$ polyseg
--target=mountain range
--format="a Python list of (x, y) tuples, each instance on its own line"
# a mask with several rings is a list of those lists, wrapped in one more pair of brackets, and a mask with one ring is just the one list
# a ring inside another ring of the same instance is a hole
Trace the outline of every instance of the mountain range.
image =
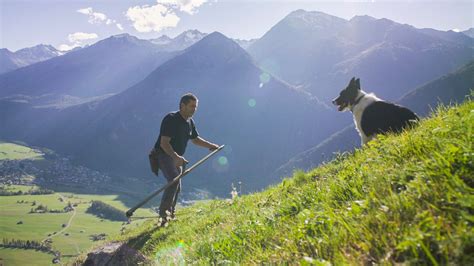
[[(399, 99), (410, 92), (440, 76), (455, 70), (473, 59), (472, 39), (462, 33), (436, 31), (431, 29), (419, 29), (388, 20), (361, 16), (346, 20), (322, 13), (297, 10), (280, 21), (261, 38), (247, 42), (250, 46), (245, 50), (243, 45), (217, 32), (205, 34), (190, 30), (172, 39), (165, 36), (152, 40), (142, 40), (127, 34), (112, 36), (82, 49), (0, 75), (0, 139), (21, 140), (34, 145), (51, 148), (60, 153), (72, 156), (76, 162), (118, 176), (132, 176), (144, 179), (153, 178), (148, 169), (147, 154), (157, 138), (161, 119), (169, 112), (177, 109), (180, 96), (187, 92), (194, 92), (200, 100), (195, 119), (199, 133), (206, 139), (227, 146), (222, 153), (207, 164), (197, 169), (186, 182), (192, 187), (206, 189), (219, 195), (226, 195), (230, 190), (230, 182), (242, 182), (246, 192), (257, 190), (275, 182), (298, 165), (286, 162), (304, 161), (301, 167), (316, 165), (322, 161), (313, 154), (332, 159), (332, 153), (343, 143), (350, 149), (359, 142), (350, 131), (339, 131), (351, 124), (351, 115), (338, 113), (329, 103), (347, 83), (351, 76), (360, 76), (364, 89), (388, 100)], [(192, 163), (204, 155), (207, 151), (190, 146), (186, 156)], [(441, 90), (425, 89), (417, 93), (423, 99), (436, 98)], [(439, 89), (455, 90), (442, 84)], [(446, 91), (446, 98), (454, 97)], [(446, 84), (458, 79), (457, 75)]]
[(20, 95), (41, 98), (49, 98), (60, 95), (67, 95), (84, 98), (118, 93), (140, 81), (154, 69), (169, 58), (173, 57), (174, 53), (161, 51), (154, 45), (148, 41), (139, 39), (128, 34), (123, 34), (110, 37), (86, 48), (31, 65), (0, 75), (0, 96)]
[[(200, 132), (206, 138), (228, 146), (225, 155), (229, 164), (221, 165), (211, 164), (195, 172), (197, 176), (206, 177), (190, 182), (197, 186), (210, 183), (220, 188), (217, 184), (229, 184), (229, 178), (239, 180), (253, 188), (262, 187), (270, 182), (269, 175), (275, 167), (284, 162), (288, 154), (295, 154), (307, 146), (320, 141), (337, 128), (337, 124), (320, 129), (317, 124), (307, 122), (307, 114), (319, 114), (326, 125), (330, 120), (330, 110), (312, 99), (306, 92), (300, 91), (268, 75), (266, 83), (262, 83), (261, 76), (267, 74), (255, 65), (251, 57), (238, 44), (218, 32), (209, 35), (177, 56), (157, 68), (142, 81), (121, 93), (103, 100), (70, 107), (56, 112), (50, 109), (27, 107), (25, 103), (9, 103), (25, 109), (31, 108), (36, 109), (35, 116), (31, 116), (32, 111), (25, 111), (21, 117), (10, 114), (7, 124), (12, 137), (20, 137), (16, 132), (24, 132), (21, 138), (31, 143), (44, 145), (62, 153), (74, 154), (77, 160), (96, 169), (112, 171), (116, 174), (141, 175), (148, 173), (146, 154), (156, 139), (161, 119), (167, 112), (177, 109), (179, 97), (190, 90), (199, 97), (201, 106), (195, 118)], [(204, 152), (191, 149), (190, 158), (195, 159)], [(10, 105), (9, 110), (15, 109)]]
[(292, 84), (300, 86), (322, 101), (328, 103), (337, 95), (351, 77), (357, 76), (363, 81), (367, 89), (388, 100), (396, 100), (414, 88), (428, 81), (432, 80), (465, 64), (474, 58), (474, 40), (463, 33), (450, 31), (444, 32), (431, 29), (418, 29), (410, 25), (397, 23), (386, 18), (378, 19), (368, 16), (357, 16), (347, 20), (316, 11), (311, 12), (298, 10), (289, 14), (249, 47), (248, 51), (264, 69), (276, 76)]
[(0, 49), (0, 74), (2, 74), (19, 68), (39, 62), (47, 60), (54, 57), (62, 55), (66, 53), (58, 50), (52, 46), (48, 45), (41, 44), (33, 47), (21, 49), (15, 52), (13, 52), (5, 48)]
[(167, 51), (176, 51), (183, 50), (197, 42), (207, 35), (207, 33), (203, 33), (197, 30), (189, 30), (180, 34), (174, 38), (171, 38), (166, 35), (163, 35), (158, 38), (149, 40), (150, 42), (158, 46), (160, 50)]

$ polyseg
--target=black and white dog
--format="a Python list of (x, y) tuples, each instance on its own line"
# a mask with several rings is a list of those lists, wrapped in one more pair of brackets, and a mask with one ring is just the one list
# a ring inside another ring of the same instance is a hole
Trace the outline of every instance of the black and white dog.
[(346, 88), (340, 92), (340, 96), (333, 100), (333, 104), (338, 106), (338, 111), (343, 111), (350, 110), (353, 114), (355, 124), (356, 128), (360, 135), (362, 144), (363, 145), (374, 138), (378, 134), (389, 132), (394, 132), (399, 133), (407, 126), (416, 124), (419, 119), (415, 113), (404, 107), (378, 99), (374, 94), (369, 94), (361, 90), (360, 85), (360, 80), (353, 77)]

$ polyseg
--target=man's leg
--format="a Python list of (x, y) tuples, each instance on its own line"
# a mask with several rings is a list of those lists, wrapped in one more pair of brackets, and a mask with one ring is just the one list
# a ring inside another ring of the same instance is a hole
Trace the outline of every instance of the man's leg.
[[(172, 206), (172, 208), (171, 215), (173, 219), (175, 216), (176, 207), (175, 207), (177, 203), (178, 196), (180, 192), (181, 188), (181, 181), (180, 179), (177, 183), (178, 185), (173, 201)], [(181, 174), (182, 172), (184, 170), (181, 170)]]
[[(167, 219), (167, 216), (170, 216), (173, 210), (175, 198), (177, 198), (177, 193), (180, 186), (180, 182), (178, 182), (173, 185), (165, 189), (160, 205), (159, 214), (162, 219)], [(161, 170), (168, 182), (171, 182), (174, 178), (180, 174), (180, 170), (176, 167), (172, 158), (168, 155), (164, 153), (160, 152), (158, 156), (159, 164)], [(169, 214), (166, 213), (168, 210)]]

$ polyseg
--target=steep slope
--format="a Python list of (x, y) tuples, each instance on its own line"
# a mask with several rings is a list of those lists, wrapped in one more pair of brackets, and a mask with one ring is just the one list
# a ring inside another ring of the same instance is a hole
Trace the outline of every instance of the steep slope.
[[(440, 104), (448, 105), (452, 103), (461, 103), (470, 95), (474, 88), (474, 61), (473, 61), (451, 73), (441, 76), (441, 77), (413, 90), (402, 97), (398, 102), (414, 111), (421, 116), (426, 116)], [(351, 125), (337, 132), (313, 148), (307, 150), (290, 159), (289, 161), (277, 169), (276, 176), (285, 176), (289, 175), (296, 169), (302, 169), (306, 170), (316, 166), (325, 161), (333, 159), (336, 153), (341, 153), (351, 151), (360, 146), (360, 137), (355, 129), (353, 122)], [(341, 115), (352, 116), (349, 112)]]
[(474, 124), (474, 103), (470, 101), (451, 109), (443, 108), (431, 118), (425, 120), (416, 128), (403, 133), (379, 138), (363, 149), (306, 173), (301, 172), (277, 185), (262, 192), (227, 200), (211, 200), (178, 210), (177, 219), (164, 228), (157, 228), (154, 219), (116, 239), (143, 253), (158, 264), (179, 263), (217, 264), (222, 263), (255, 264), (269, 263), (312, 264), (365, 264), (369, 263), (386, 264), (448, 264), (471, 265), (474, 261), (471, 254), (473, 233), (472, 226), (474, 171), (472, 164), (472, 132)]
[(440, 103), (446, 104), (453, 103), (460, 103), (466, 99), (474, 89), (474, 61), (471, 61), (470, 63), (453, 72), (443, 76), (436, 80), (428, 83), (404, 95), (399, 101), (400, 103), (409, 107), (419, 114), (425, 116)]

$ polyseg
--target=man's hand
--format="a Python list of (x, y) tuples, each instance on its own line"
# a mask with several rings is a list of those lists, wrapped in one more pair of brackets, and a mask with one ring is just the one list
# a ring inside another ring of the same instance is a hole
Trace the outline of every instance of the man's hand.
[(177, 155), (173, 158), (174, 160), (176, 168), (177, 167), (179, 167), (183, 166), (186, 162), (187, 165), (188, 161), (182, 156)]
[(212, 143), (210, 143), (210, 145), (209, 150), (212, 151), (217, 150), (220, 146), (216, 144)]

